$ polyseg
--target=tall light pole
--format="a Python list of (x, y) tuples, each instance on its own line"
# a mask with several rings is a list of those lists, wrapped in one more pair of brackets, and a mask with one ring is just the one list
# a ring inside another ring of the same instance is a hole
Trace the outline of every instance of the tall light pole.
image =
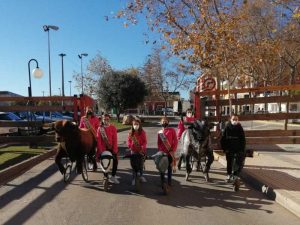
[(72, 80), (68, 81), (70, 85), (70, 97), (71, 95), (71, 85), (72, 81), (70, 81)]
[(83, 93), (83, 85), (84, 81), (83, 83), (83, 77), (82, 64), (82, 60), (83, 56), (88, 56), (88, 54), (86, 53), (82, 53), (77, 56), (80, 58), (81, 62), (81, 76), (82, 82), (81, 80), (82, 90), (82, 95)]
[(50, 29), (57, 31), (59, 28), (59, 27), (51, 25), (44, 25), (43, 28), (45, 32), (48, 32), (48, 52), (49, 68), (49, 95), (52, 96), (51, 89), (51, 66), (50, 51), (50, 37), (49, 33)]
[(58, 55), (61, 56), (62, 60), (62, 96), (65, 96), (64, 87), (64, 70), (63, 57), (67, 55), (63, 53), (62, 53)]
[(36, 62), (36, 67), (32, 72), (33, 76), (36, 78), (41, 78), (43, 76), (43, 72), (40, 68), (39, 70), (38, 61), (35, 59), (30, 59), (28, 62), (28, 66), (29, 80), (28, 95), (30, 97), (32, 97), (31, 79), (31, 75), (30, 64), (33, 60), (34, 61)]

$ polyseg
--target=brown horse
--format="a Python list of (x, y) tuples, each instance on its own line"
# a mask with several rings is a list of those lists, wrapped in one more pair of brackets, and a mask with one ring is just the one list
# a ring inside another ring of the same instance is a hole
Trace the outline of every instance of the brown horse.
[(94, 136), (90, 130), (86, 129), (82, 129), (78, 128), (78, 126), (71, 122), (66, 120), (61, 120), (53, 123), (53, 127), (55, 131), (56, 135), (56, 141), (59, 142), (59, 148), (55, 157), (55, 161), (61, 173), (64, 174), (65, 172), (65, 168), (61, 161), (62, 158), (68, 156), (72, 162), (76, 161), (77, 172), (81, 173), (82, 169), (82, 160), (84, 159), (84, 155), (87, 154), (88, 158), (93, 162), (94, 170), (97, 169), (97, 166), (95, 158), (96, 140)]

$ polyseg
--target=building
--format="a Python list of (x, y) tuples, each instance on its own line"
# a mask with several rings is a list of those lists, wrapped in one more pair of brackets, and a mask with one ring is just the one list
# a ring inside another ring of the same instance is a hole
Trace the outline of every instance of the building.
[(180, 92), (167, 92), (156, 95), (146, 96), (144, 102), (135, 109), (129, 109), (125, 110), (125, 114), (137, 114), (156, 115), (161, 115), (163, 114), (163, 110), (165, 107), (171, 110), (173, 110), (173, 102), (176, 101), (180, 101)]
[[(15, 93), (7, 91), (0, 91), (0, 97), (24, 97), (21, 95), (19, 95)], [(9, 106), (13, 103), (10, 102), (0, 102), (0, 106)]]

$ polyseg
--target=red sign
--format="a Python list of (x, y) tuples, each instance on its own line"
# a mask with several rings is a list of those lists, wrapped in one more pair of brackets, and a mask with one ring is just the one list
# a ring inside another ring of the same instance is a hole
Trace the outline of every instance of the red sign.
[(216, 82), (214, 78), (208, 77), (204, 79), (202, 83), (202, 91), (208, 91), (213, 90), (216, 86)]

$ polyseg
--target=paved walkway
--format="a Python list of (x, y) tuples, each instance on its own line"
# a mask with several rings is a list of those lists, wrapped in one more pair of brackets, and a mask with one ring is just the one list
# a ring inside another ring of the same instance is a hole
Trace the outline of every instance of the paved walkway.
[[(300, 218), (300, 145), (266, 145), (257, 147), (253, 146), (254, 152), (253, 158), (246, 157), (246, 162), (241, 176), (243, 180), (264, 193), (270, 198), (274, 200), (295, 214)], [(223, 166), (226, 166), (226, 160), (222, 152), (216, 152), (215, 156)]]
[[(300, 218), (300, 145), (293, 144), (295, 145), (260, 145), (259, 148), (256, 146), (247, 146), (255, 150), (253, 158), (247, 158), (245, 167), (242, 174), (242, 179), (247, 183), (266, 194), (270, 198), (274, 200), (292, 212)], [(226, 165), (225, 157), (219, 152), (215, 152), (216, 159), (224, 166)], [(127, 133), (122, 134), (127, 136)]]

